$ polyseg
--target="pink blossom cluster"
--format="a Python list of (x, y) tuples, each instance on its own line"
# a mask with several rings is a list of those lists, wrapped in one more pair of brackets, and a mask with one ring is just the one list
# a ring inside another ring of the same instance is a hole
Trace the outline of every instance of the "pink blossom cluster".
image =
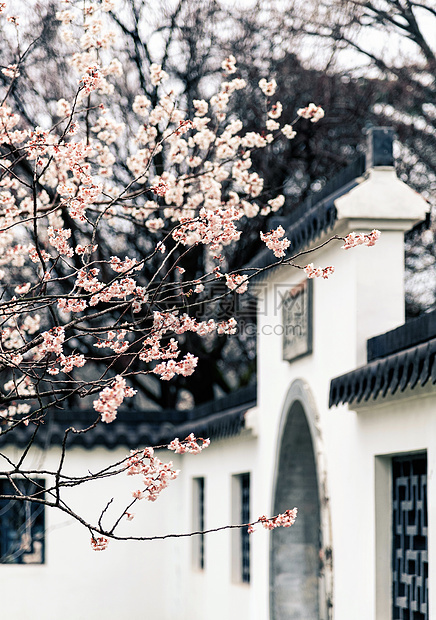
[(144, 95), (137, 95), (132, 106), (133, 111), (140, 116), (144, 117), (148, 115), (148, 110), (151, 105), (151, 101)]
[(63, 98), (62, 98), (57, 101), (57, 112), (58, 116), (62, 117), (66, 117), (70, 116), (71, 112), (71, 107), (69, 102)]
[(93, 550), (97, 551), (101, 551), (106, 549), (108, 545), (108, 538), (104, 537), (96, 537), (92, 536), (91, 539), (91, 546)]
[[(55, 165), (52, 171), (55, 176), (47, 178), (55, 187), (57, 184), (57, 190), (60, 195), (68, 197), (76, 195), (78, 182), (82, 183), (85, 189), (87, 185), (92, 185), (93, 181), (91, 174), (91, 167), (88, 160), (94, 155), (94, 148), (84, 140), (78, 140), (65, 143), (55, 143), (51, 146), (48, 146), (48, 152), (53, 156)], [(72, 178), (68, 176), (68, 172), (73, 174)], [(50, 137), (50, 145), (54, 139)]]
[(131, 259), (126, 256), (124, 262), (118, 257), (113, 256), (110, 260), (110, 264), (112, 269), (118, 273), (122, 273), (131, 270), (135, 270), (137, 271), (141, 269), (141, 265), (138, 266), (138, 263), (136, 259)]
[(75, 247), (75, 251), (78, 256), (85, 254), (87, 252), (91, 253), (96, 251), (98, 247), (97, 245), (87, 244), (89, 245), (84, 246), (80, 244), (79, 244)]
[(99, 88), (103, 86), (103, 76), (100, 69), (96, 64), (87, 68), (85, 73), (82, 77), (78, 85), (85, 90), (84, 91), (87, 95)]
[(272, 106), (268, 112), (268, 116), (270, 119), (277, 120), (281, 116), (283, 109), (281, 102), (278, 102)]
[(285, 199), (283, 195), (278, 195), (278, 196), (272, 199), (268, 200), (268, 204), (270, 208), (271, 209), (264, 209), (269, 212), (271, 211), (273, 212), (277, 212), (283, 205), (285, 201)]
[(145, 226), (152, 232), (156, 232), (160, 230), (164, 227), (165, 224), (163, 219), (159, 217), (160, 218), (150, 218), (145, 222)]
[(229, 74), (232, 74), (236, 72), (236, 60), (234, 56), (230, 55), (222, 62), (221, 66), (224, 71)]
[[(88, 271), (84, 269), (79, 270), (76, 281), (76, 286), (84, 289), (84, 290), (93, 294), (89, 302), (90, 306), (94, 306), (101, 302), (110, 302), (113, 298), (124, 299), (135, 294), (138, 302), (144, 299), (145, 290), (141, 287), (138, 287), (135, 280), (129, 277), (125, 277), (115, 281), (111, 284), (105, 286), (103, 282), (99, 281), (96, 277), (100, 271), (96, 268), (93, 268)], [(127, 259), (122, 266), (115, 259), (112, 266), (123, 271), (126, 265), (130, 268), (137, 263), (134, 259)]]
[(225, 274), (227, 287), (231, 290), (236, 290), (237, 293), (242, 294), (246, 292), (248, 287), (248, 275), (229, 274)]
[(349, 249), (356, 246), (360, 245), (373, 246), (379, 238), (381, 234), (379, 230), (374, 229), (374, 230), (367, 234), (363, 233), (358, 233), (352, 232), (347, 235), (344, 240), (345, 242), (341, 249)]
[(304, 268), (307, 278), (311, 279), (317, 277), (321, 277), (327, 280), (329, 276), (333, 274), (335, 270), (333, 266), (328, 266), (324, 268), (319, 267), (315, 268), (313, 263), (312, 263), (305, 266)]
[[(210, 439), (196, 438), (194, 434), (192, 433), (182, 441), (176, 438), (168, 445), (168, 449), (176, 452), (174, 453), (182, 454), (186, 453), (197, 454), (210, 445)], [(201, 444), (197, 443), (201, 441)]]
[(166, 194), (169, 188), (168, 184), (163, 181), (159, 181), (152, 189), (155, 194), (162, 197)]
[(68, 205), (70, 216), (74, 219), (81, 221), (85, 221), (86, 208), (90, 207), (101, 192), (102, 189), (100, 183), (90, 183), (89, 185), (80, 187), (77, 194), (74, 199), (70, 200)]
[(20, 122), (20, 117), (12, 112), (12, 108), (4, 103), (0, 107), (0, 144), (5, 143), (10, 145), (22, 143), (29, 134), (28, 130), (11, 130)]
[[(28, 253), (31, 260), (35, 263), (39, 263), (40, 261), (40, 256), (37, 251), (37, 249), (33, 246), (29, 246), (28, 249)], [(42, 259), (46, 261), (50, 259), (52, 257), (45, 250), (41, 249), (40, 248), (40, 253), (42, 257)]]
[(232, 316), (231, 318), (225, 321), (223, 321), (217, 324), (217, 332), (219, 335), (228, 334), (228, 335), (235, 334), (237, 330), (237, 322)]
[(201, 243), (206, 245), (210, 245), (211, 250), (215, 251), (220, 249), (222, 245), (227, 245), (234, 241), (238, 241), (242, 232), (236, 229), (235, 222), (239, 220), (244, 215), (242, 210), (232, 206), (227, 208), (219, 207), (213, 210), (204, 208), (200, 210), (199, 218), (192, 220), (188, 223), (183, 225), (175, 230), (172, 235), (175, 240), (187, 245), (192, 245), (195, 243)]
[(93, 345), (98, 348), (108, 348), (112, 349), (116, 353), (122, 353), (126, 351), (129, 346), (129, 341), (124, 339), (127, 333), (127, 330), (122, 329), (120, 330), (110, 330), (107, 334), (106, 340), (99, 340)]
[[(174, 361), (180, 354), (177, 340), (171, 338), (168, 344), (164, 345), (160, 342), (167, 332), (173, 332), (180, 335), (188, 331), (196, 332), (199, 336), (204, 336), (215, 331), (219, 334), (230, 334), (235, 333), (237, 324), (234, 318), (217, 323), (212, 319), (200, 322), (186, 314), (179, 316), (175, 313), (166, 313), (154, 312), (153, 334), (144, 339), (142, 349), (139, 354), (139, 359), (147, 363), (162, 360), (170, 360), (170, 362), (158, 364), (152, 372), (161, 375), (161, 379), (170, 380), (176, 373), (185, 376), (191, 375), (197, 364), (197, 358), (188, 353), (179, 363)], [(105, 346), (112, 347), (109, 339), (95, 345), (101, 347)]]
[(109, 302), (114, 298), (125, 299), (135, 293), (137, 286), (135, 281), (133, 278), (125, 277), (102, 289), (101, 292), (94, 294), (89, 301), (90, 306), (94, 306), (101, 302)]
[(68, 243), (67, 241), (71, 236), (71, 230), (62, 228), (56, 229), (52, 226), (48, 226), (48, 238), (51, 245), (53, 245), (60, 254), (68, 257), (72, 257), (74, 255), (74, 251)]
[[(258, 522), (260, 522), (264, 528), (268, 530), (272, 530), (278, 527), (291, 527), (295, 522), (297, 515), (297, 508), (294, 507), (292, 510), (288, 509), (283, 513), (277, 515), (277, 516), (269, 518), (265, 516), (258, 517)], [(253, 524), (248, 525), (248, 532), (252, 534), (255, 530)]]
[(207, 114), (208, 110), (208, 104), (206, 101), (202, 100), (198, 100), (194, 99), (193, 101), (193, 105), (196, 111), (195, 110), (195, 115), (199, 117), (205, 116)]
[(34, 334), (39, 330), (41, 322), (41, 316), (38, 313), (34, 314), (25, 316), (24, 321), (21, 323), (20, 330), (29, 334)]
[[(109, 145), (113, 143), (123, 134), (125, 127), (124, 123), (120, 123), (108, 118), (105, 116), (100, 116), (95, 124), (91, 129), (92, 132), (96, 133), (99, 140), (107, 145)], [(107, 147), (99, 147), (99, 163), (104, 167), (112, 164), (115, 159), (113, 155), (111, 155)]]
[(229, 330), (236, 330), (237, 323), (235, 319), (231, 318), (217, 324), (213, 319), (198, 322), (196, 319), (186, 314), (180, 316), (176, 313), (163, 313), (155, 311), (154, 314), (154, 320), (153, 329), (155, 333), (159, 338), (169, 331), (171, 331), (177, 334), (182, 334), (188, 331), (196, 332), (199, 336), (204, 336), (211, 333), (216, 330), (219, 334), (230, 333), (235, 333)]
[(325, 116), (325, 113), (321, 106), (318, 106), (311, 102), (307, 107), (299, 109), (297, 112), (297, 115), (308, 120), (311, 120), (312, 123), (316, 123)]
[(162, 345), (160, 338), (157, 334), (153, 334), (145, 339), (142, 350), (139, 355), (139, 359), (147, 363), (154, 361), (168, 359), (176, 359), (180, 353), (177, 340), (171, 338), (167, 346)]
[(168, 74), (163, 70), (162, 70), (161, 66), (155, 63), (151, 65), (150, 70), (150, 77), (152, 85), (157, 86), (162, 82), (168, 79)]
[(18, 285), (15, 289), (15, 293), (18, 295), (23, 295), (27, 293), (30, 289), (31, 288), (31, 284), (28, 282), (26, 283), (21, 284), (23, 285)]
[(49, 144), (53, 142), (53, 138), (50, 135), (48, 131), (44, 130), (40, 127), (36, 127), (34, 130), (30, 131), (29, 135), (29, 139), (26, 144), (26, 147), (28, 159), (33, 160), (44, 155), (48, 152), (48, 148)]
[(171, 380), (176, 374), (184, 376), (190, 376), (194, 372), (198, 362), (198, 358), (188, 352), (181, 361), (177, 362), (173, 359), (172, 359), (167, 362), (162, 362), (156, 366), (153, 370), (154, 373), (160, 375), (161, 380)]
[(151, 459), (154, 455), (154, 447), (147, 447), (141, 450), (131, 450), (130, 455), (128, 459), (126, 464), (127, 474), (132, 475), (141, 474), (142, 470), (143, 459)]
[(20, 331), (17, 327), (13, 325), (9, 325), (1, 331), (1, 338), (2, 348), (8, 349), (10, 350), (18, 348), (23, 344), (23, 340)]
[[(143, 183), (148, 176), (150, 159), (155, 148), (165, 148), (156, 144), (157, 131), (155, 126), (164, 121), (173, 123), (173, 128), (164, 129), (164, 139), (169, 146), (169, 161), (176, 165), (185, 163), (190, 167), (202, 167), (194, 179), (185, 174), (175, 174), (171, 169), (150, 182), (150, 188), (164, 195), (166, 206), (162, 217), (152, 217), (145, 225), (154, 232), (165, 226), (165, 218), (186, 225), (174, 232), (174, 239), (188, 245), (203, 243), (210, 246), (213, 252), (220, 246), (239, 239), (240, 233), (234, 225), (220, 224), (219, 219), (228, 219), (229, 214), (221, 210), (230, 207), (234, 210), (230, 217), (235, 221), (244, 215), (252, 217), (259, 211), (259, 207), (242, 201), (238, 193), (231, 191), (231, 201), (223, 201), (222, 184), (230, 176), (226, 160), (233, 159), (232, 178), (243, 191), (254, 198), (263, 191), (263, 181), (256, 172), (251, 172), (250, 148), (265, 148), (273, 139), (272, 134), (262, 135), (253, 131), (241, 136), (242, 124), (239, 119), (231, 119), (218, 134), (207, 127), (212, 118), (205, 117), (210, 107), (207, 102), (200, 100), (194, 102), (196, 113), (193, 124), (193, 133), (185, 139), (180, 137), (181, 128), (188, 129), (189, 123), (183, 120), (183, 113), (175, 107), (175, 102), (167, 95), (160, 99), (156, 107), (152, 110), (150, 100), (136, 98), (133, 107), (138, 115), (148, 118), (148, 122), (138, 128), (137, 142), (146, 146), (130, 156), (127, 160), (128, 167)], [(223, 83), (217, 96), (213, 97), (210, 103), (220, 121), (224, 120), (229, 98), (234, 91), (246, 86), (243, 80), (236, 79)], [(280, 117), (283, 105), (277, 101), (268, 112), (271, 123)], [(193, 153), (192, 149), (199, 149), (208, 153), (213, 144), (215, 161), (206, 161), (203, 157)], [(282, 203), (281, 198), (262, 209), (262, 215), (278, 209)], [(143, 209), (135, 207), (130, 212), (136, 217), (144, 218), (145, 213)], [(275, 81), (262, 83), (270, 94), (275, 87)], [(163, 191), (159, 191), (160, 184), (164, 184)], [(202, 206), (204, 211), (198, 213)]]
[(86, 309), (87, 305), (86, 301), (82, 299), (72, 299), (58, 298), (57, 304), (59, 309), (65, 312), (81, 312)]
[(133, 397), (136, 391), (127, 386), (125, 379), (118, 374), (111, 385), (105, 388), (100, 392), (98, 400), (94, 401), (93, 404), (94, 409), (101, 414), (102, 421), (108, 423), (112, 422), (116, 417), (118, 407), (121, 405), (125, 397)]
[(267, 247), (273, 251), (274, 255), (278, 258), (285, 257), (285, 252), (290, 245), (291, 244), (290, 240), (284, 237), (285, 231), (281, 225), (278, 228), (267, 233), (260, 232), (260, 236), (261, 240), (265, 242)]
[(215, 329), (215, 322), (212, 320), (205, 322), (198, 323), (196, 319), (185, 314), (179, 316), (177, 312), (163, 312), (155, 311), (153, 314), (153, 333), (160, 337), (171, 331), (177, 334), (182, 334), (188, 331), (198, 332), (199, 326), (205, 325), (208, 329), (207, 333), (209, 333)]
[(61, 326), (52, 328), (48, 331), (42, 333), (43, 338), (43, 342), (40, 349), (41, 353), (49, 353), (53, 352), (59, 355), (62, 354), (63, 349), (63, 345), (65, 338), (65, 331), (64, 327)]
[(262, 78), (259, 82), (259, 86), (262, 91), (264, 95), (270, 97), (274, 95), (277, 87), (277, 82), (273, 79), (272, 78), (269, 82), (264, 78)]
[(144, 490), (140, 489), (133, 491), (132, 495), (136, 500), (145, 499), (154, 502), (162, 491), (167, 487), (170, 481), (176, 479), (180, 470), (174, 470), (172, 462), (164, 463), (161, 460), (154, 456), (154, 452), (152, 448), (146, 448), (145, 450), (131, 451), (130, 456), (126, 463), (127, 475), (141, 475), (143, 478)]
[(76, 287), (81, 288), (88, 292), (95, 293), (103, 288), (103, 283), (98, 280), (96, 276), (99, 274), (99, 269), (93, 268), (88, 271), (84, 269), (80, 269), (77, 274), (75, 285)]
[(60, 363), (61, 369), (55, 366), (51, 366), (47, 371), (50, 375), (56, 375), (60, 372), (69, 373), (73, 370), (74, 367), (82, 367), (85, 365), (86, 361), (82, 354), (74, 354), (67, 356), (61, 354), (59, 358), (55, 361)]
[(20, 73), (16, 64), (11, 64), (7, 66), (9, 67), (4, 68), (1, 70), (3, 74), (7, 77), (12, 78), (19, 77)]
[(290, 140), (294, 138), (297, 134), (295, 130), (294, 129), (292, 124), (285, 124), (281, 129), (281, 131), (286, 138)]
[(67, 356), (61, 355), (60, 362), (63, 372), (68, 373), (66, 372), (71, 372), (74, 367), (83, 367), (86, 362), (84, 356), (81, 354), (74, 354)]

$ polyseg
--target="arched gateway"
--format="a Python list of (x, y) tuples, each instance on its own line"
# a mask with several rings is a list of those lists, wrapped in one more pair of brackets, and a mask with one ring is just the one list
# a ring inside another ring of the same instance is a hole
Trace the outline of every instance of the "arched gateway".
[(332, 594), (331, 589), (331, 555), (328, 499), (326, 495), (325, 469), (322, 463), (321, 441), (314, 402), (307, 385), (302, 380), (295, 380), (289, 391), (283, 409), (279, 432), (273, 502), (273, 514), (298, 506), (298, 519), (292, 528), (278, 528), (272, 532), (270, 555), (270, 602), (271, 620), (326, 620), (331, 617)]

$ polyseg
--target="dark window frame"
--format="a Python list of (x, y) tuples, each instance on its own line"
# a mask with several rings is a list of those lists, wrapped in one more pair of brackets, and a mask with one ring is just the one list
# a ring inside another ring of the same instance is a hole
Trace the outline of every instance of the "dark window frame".
[(45, 481), (41, 477), (31, 480), (13, 479), (13, 484), (8, 479), (0, 478), (0, 496), (4, 496), (0, 501), (0, 564), (45, 564), (45, 504), (35, 501), (18, 499), (13, 499), (14, 496), (21, 495), (43, 500), (44, 496)]
[[(232, 579), (233, 583), (249, 585), (251, 580), (251, 568), (250, 535), (247, 527), (240, 527), (232, 530), (231, 539), (231, 548)], [(245, 524), (250, 523), (251, 482), (251, 475), (248, 471), (232, 475), (232, 524), (238, 526)]]
[[(205, 477), (197, 477), (193, 479), (193, 525), (194, 531), (203, 532), (205, 528)], [(202, 571), (205, 569), (205, 533), (199, 533), (193, 537), (193, 565), (195, 569)]]
[[(243, 527), (240, 531), (241, 557), (241, 581), (244, 583), (250, 583), (250, 535), (247, 527)], [(240, 475), (241, 507), (241, 524), (250, 523), (250, 473), (245, 473)]]

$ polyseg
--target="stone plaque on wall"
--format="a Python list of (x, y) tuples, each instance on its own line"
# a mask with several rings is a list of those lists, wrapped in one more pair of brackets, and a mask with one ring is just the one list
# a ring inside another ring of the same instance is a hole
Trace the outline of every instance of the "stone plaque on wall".
[(313, 285), (312, 280), (306, 279), (295, 286), (290, 288), (282, 298), (283, 342), (283, 360), (291, 361), (312, 352), (312, 307)]

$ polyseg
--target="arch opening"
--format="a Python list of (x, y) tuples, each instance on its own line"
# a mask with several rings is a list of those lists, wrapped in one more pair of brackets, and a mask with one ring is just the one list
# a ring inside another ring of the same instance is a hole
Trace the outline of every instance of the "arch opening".
[(278, 528), (272, 532), (271, 541), (270, 575), (271, 587), (271, 620), (320, 620), (320, 568), (321, 526), (319, 488), (315, 455), (311, 431), (303, 404), (298, 400), (294, 400), (288, 410), (280, 439), (273, 504), (274, 515), (296, 506), (299, 510), (296, 522), (291, 528)]

